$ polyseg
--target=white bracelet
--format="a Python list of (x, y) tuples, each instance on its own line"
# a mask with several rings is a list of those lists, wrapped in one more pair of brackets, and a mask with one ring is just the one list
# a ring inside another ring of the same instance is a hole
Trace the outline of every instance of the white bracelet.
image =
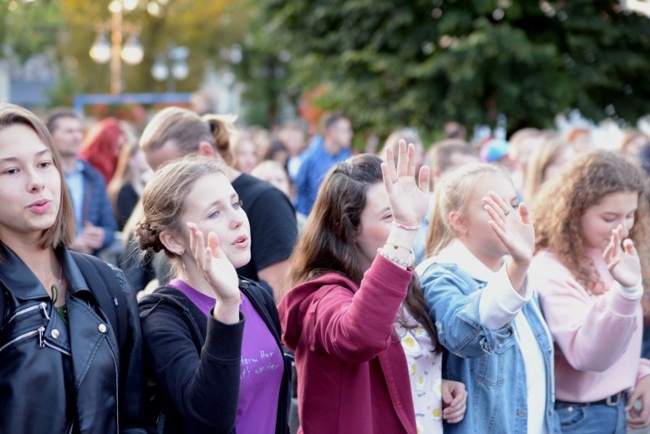
[(414, 268), (414, 261), (409, 261), (399, 258), (395, 256), (391, 255), (381, 248), (380, 247), (377, 251), (379, 255), (390, 261), (405, 267), (408, 268)]

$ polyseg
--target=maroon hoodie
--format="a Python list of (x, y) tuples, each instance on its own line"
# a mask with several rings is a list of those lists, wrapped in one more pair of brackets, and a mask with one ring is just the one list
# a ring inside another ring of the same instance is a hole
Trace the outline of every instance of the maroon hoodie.
[(302, 433), (309, 434), (353, 433), (358, 434), (416, 434), (416, 425), (406, 359), (400, 341), (392, 328), (413, 274), (412, 270), (404, 270), (378, 255), (359, 286), (347, 278), (336, 273), (330, 273), (295, 287), (283, 298), (278, 308), (286, 346), (295, 352), (298, 381), (299, 413)]

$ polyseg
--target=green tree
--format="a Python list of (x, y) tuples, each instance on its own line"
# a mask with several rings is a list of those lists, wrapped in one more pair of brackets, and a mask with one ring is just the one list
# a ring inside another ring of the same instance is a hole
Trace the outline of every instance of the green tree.
[(412, 125), (431, 131), (452, 119), (470, 126), (480, 123), (495, 124), (498, 113), (507, 115), (509, 131), (524, 126), (548, 127), (557, 113), (570, 108), (577, 108), (586, 116), (597, 121), (609, 115), (631, 122), (646, 114), (650, 105), (650, 22), (649, 18), (622, 12), (617, 1), (593, 0), (561, 1), (490, 0), (263, 0), (264, 31), (260, 33), (267, 43), (271, 40), (291, 51), (295, 82), (308, 89), (323, 85), (329, 90), (320, 102), (327, 108), (339, 108), (350, 114), (359, 127), (383, 133), (398, 125)]
[(36, 0), (29, 2), (22, 2), (14, 0), (0, 0), (0, 46), (4, 46), (5, 50), (0, 50), (0, 57), (10, 53), (15, 55), (22, 63), (31, 56), (48, 51), (52, 46), (52, 42), (64, 26), (62, 18), (60, 1)]

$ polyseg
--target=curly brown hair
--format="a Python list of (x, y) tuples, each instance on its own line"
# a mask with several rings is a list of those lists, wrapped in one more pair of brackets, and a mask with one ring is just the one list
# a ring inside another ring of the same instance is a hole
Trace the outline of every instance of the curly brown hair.
[(649, 228), (648, 205), (645, 194), (647, 182), (641, 170), (633, 160), (619, 153), (605, 150), (592, 150), (578, 156), (555, 178), (545, 183), (537, 195), (531, 209), (534, 220), (536, 239), (536, 250), (550, 249), (574, 275), (579, 283), (587, 290), (591, 290), (597, 282), (598, 278), (593, 261), (587, 254), (581, 230), (581, 218), (589, 208), (600, 203), (603, 198), (609, 194), (623, 192), (636, 192), (638, 196), (638, 206), (634, 215), (635, 223), (629, 233), (629, 237), (634, 243), (641, 260), (644, 291), (648, 292), (649, 277), (648, 259), (649, 247), (648, 238)]

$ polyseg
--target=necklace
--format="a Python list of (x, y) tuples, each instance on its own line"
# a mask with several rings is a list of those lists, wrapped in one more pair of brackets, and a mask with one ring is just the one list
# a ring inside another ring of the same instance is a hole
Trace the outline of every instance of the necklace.
[(58, 283), (52, 284), (51, 289), (51, 294), (52, 304), (55, 305), (58, 299), (59, 291), (59, 287), (62, 286), (62, 266), (60, 269), (60, 274), (58, 279)]

